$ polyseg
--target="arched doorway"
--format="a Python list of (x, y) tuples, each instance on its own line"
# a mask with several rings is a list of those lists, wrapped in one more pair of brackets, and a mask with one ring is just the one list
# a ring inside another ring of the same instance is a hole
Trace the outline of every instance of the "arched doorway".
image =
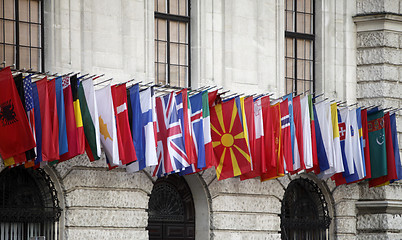
[(156, 239), (160, 240), (167, 239), (187, 239), (185, 240), (195, 239), (195, 212), (192, 194), (190, 189), (184, 178), (176, 174), (172, 174), (167, 177), (158, 179), (155, 183), (149, 200), (148, 211), (149, 218), (148, 223), (149, 239)]
[(329, 216), (327, 203), (321, 189), (311, 180), (302, 178), (298, 178), (290, 182), (285, 192), (281, 209), (281, 233), (282, 239), (305, 239), (307, 240), (312, 239), (316, 240), (328, 239), (328, 231), (331, 220)]
[(45, 173), (43, 169), (26, 169), (22, 166), (3, 170), (0, 174), (0, 239), (30, 239), (33, 237), (45, 237), (46, 240), (52, 240), (60, 238), (57, 229), (57, 223), (60, 217), (61, 210), (54, 185), (49, 176)]

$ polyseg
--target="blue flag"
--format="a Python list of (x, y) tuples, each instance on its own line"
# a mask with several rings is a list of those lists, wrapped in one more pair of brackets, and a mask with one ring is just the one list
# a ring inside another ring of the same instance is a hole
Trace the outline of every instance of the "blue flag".
[(57, 107), (57, 111), (59, 123), (59, 155), (61, 155), (68, 152), (68, 142), (67, 138), (66, 119), (65, 111), (64, 96), (62, 84), (62, 77), (57, 77), (55, 80), (56, 95)]
[(291, 139), (292, 153), (293, 165), (295, 162), (295, 146), (294, 148), (295, 140), (295, 127), (293, 113), (293, 102), (292, 93), (289, 94), (283, 97), (283, 100), (288, 99), (288, 103), (289, 107), (288, 106), (289, 111), (290, 129), (291, 135)]
[(202, 97), (202, 92), (199, 93), (190, 97), (191, 113), (191, 123), (193, 128), (195, 141), (197, 160), (197, 169), (201, 169), (206, 167), (205, 155), (204, 134), (203, 126)]
[[(395, 113), (391, 115), (390, 116), (390, 121), (392, 138), (393, 148), (394, 149), (395, 163), (396, 171), (398, 180), (402, 179), (402, 167), (400, 155), (399, 148), (397, 133), (396, 121), (396, 117)], [(396, 180), (391, 181), (392, 182)]]
[(38, 91), (36, 84), (37, 83), (32, 83), (33, 102), (35, 111), (34, 110), (35, 126), (35, 134), (37, 149), (37, 157), (35, 160), (35, 165), (41, 163), (42, 161), (42, 131), (41, 118), (40, 107)]
[(360, 107), (356, 109), (356, 113), (358, 128), (358, 133), (355, 134), (358, 134), (360, 141), (360, 147), (362, 159), (363, 172), (364, 176), (360, 176), (359, 179), (363, 179), (366, 175), (366, 169), (365, 165), (364, 150), (363, 133), (361, 117), (361, 109)]
[(318, 163), (319, 161), (320, 172), (322, 172), (329, 169), (330, 168), (326, 151), (324, 145), (319, 122), (315, 105), (313, 105), (314, 118), (316, 137), (317, 151)]

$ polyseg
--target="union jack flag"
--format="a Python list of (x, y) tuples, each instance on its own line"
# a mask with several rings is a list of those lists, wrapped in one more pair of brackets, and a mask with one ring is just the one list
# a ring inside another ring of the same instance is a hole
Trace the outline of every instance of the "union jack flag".
[(160, 176), (180, 171), (190, 165), (188, 158), (185, 151), (185, 146), (182, 134), (181, 122), (178, 116), (177, 106), (174, 92), (170, 93), (171, 94), (156, 98), (157, 131), (157, 149), (158, 165), (154, 171), (154, 175)]

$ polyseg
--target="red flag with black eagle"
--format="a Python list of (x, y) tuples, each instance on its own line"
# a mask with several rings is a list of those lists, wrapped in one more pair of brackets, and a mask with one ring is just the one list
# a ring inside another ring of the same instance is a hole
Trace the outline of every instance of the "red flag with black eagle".
[(36, 145), (31, 129), (30, 129), (26, 113), (19, 97), (13, 78), (10, 68), (8, 67), (0, 71), (0, 153), (3, 159), (5, 159), (18, 154), (23, 153), (35, 147)]

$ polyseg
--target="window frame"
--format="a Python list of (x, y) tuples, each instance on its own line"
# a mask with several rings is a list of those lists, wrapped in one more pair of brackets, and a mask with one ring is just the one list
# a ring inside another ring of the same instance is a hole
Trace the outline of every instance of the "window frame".
[[(23, 47), (28, 48), (31, 53), (32, 48), (33, 49), (41, 50), (40, 51), (38, 62), (38, 69), (35, 71), (28, 71), (31, 72), (45, 72), (45, 60), (44, 58), (45, 54), (44, 33), (44, 0), (38, 0), (39, 2), (38, 14), (40, 14), (39, 23), (32, 22), (30, 19), (31, 9), (30, 0), (29, 0), (28, 11), (28, 21), (22, 21), (20, 17), (19, 4), (19, 0), (12, 0), (14, 5), (14, 18), (5, 18), (5, 1), (7, 0), (2, 0), (3, 16), (0, 18), (3, 22), (3, 39), (0, 40), (0, 45), (3, 49), (3, 56), (0, 56), (6, 62), (5, 55), (6, 57), (5, 46), (13, 46), (15, 49), (14, 55), (15, 63), (10, 64), (2, 62), (1, 64), (6, 65), (15, 65), (15, 69), (21, 69), (20, 56), (20, 48)], [(40, 43), (38, 47), (32, 46), (31, 36), (29, 36), (29, 45), (24, 45), (20, 44), (20, 24), (22, 23), (29, 24), (29, 34), (31, 34), (31, 24), (36, 25), (40, 27), (40, 32), (38, 35)], [(15, 25), (14, 30), (14, 41), (12, 44), (5, 41), (6, 37), (5, 21), (9, 21), (14, 22)], [(31, 54), (30, 52), (29, 61), (29, 69), (31, 69), (32, 60), (31, 58)]]
[[(190, 25), (191, 15), (191, 0), (185, 0), (187, 3), (187, 16), (172, 14), (170, 12), (170, 0), (166, 0), (166, 13), (160, 12), (157, 11), (156, 5), (155, 4), (154, 18), (155, 20), (159, 19), (166, 20), (166, 59), (167, 71), (166, 76), (167, 76), (166, 80), (166, 84), (170, 85), (171, 81), (170, 71), (171, 67), (170, 54), (170, 43), (171, 45), (170, 36), (170, 21), (174, 21), (186, 24), (187, 28), (188, 37), (187, 50), (188, 54), (187, 63), (187, 68), (188, 68), (187, 72), (188, 78), (187, 76), (186, 82), (183, 87), (191, 88), (191, 29)], [(157, 48), (155, 52), (156, 54), (154, 63), (159, 64), (157, 57), (159, 55), (159, 51)], [(158, 72), (155, 68), (155, 74), (156, 72), (155, 79), (156, 83), (158, 83)], [(154, 42), (161, 41), (155, 35)], [(182, 65), (177, 64), (178, 66)]]
[[(285, 1), (285, 50), (287, 46), (286, 39), (290, 39), (294, 40), (293, 49), (294, 56), (293, 63), (293, 71), (294, 77), (292, 81), (292, 88), (291, 92), (287, 89), (284, 90), (288, 93), (298, 93), (297, 85), (297, 81), (301, 81), (306, 82), (306, 79), (299, 79), (297, 76), (297, 60), (306, 60), (304, 59), (298, 59), (297, 54), (297, 40), (307, 40), (312, 42), (312, 77), (311, 81), (312, 83), (312, 89), (310, 89), (311, 94), (315, 93), (316, 85), (315, 70), (316, 52), (315, 54), (316, 36), (316, 29), (315, 25), (316, 11), (316, 7), (315, 0), (311, 0), (312, 8), (311, 17), (312, 15), (312, 34), (297, 32), (297, 4), (298, 0), (293, 0), (294, 6), (293, 5), (295, 15), (292, 20), (293, 28), (294, 26), (294, 31), (287, 31), (287, 24), (288, 20), (286, 14), (287, 10), (286, 5), (286, 0)], [(287, 88), (287, 67), (286, 63), (287, 57), (285, 53), (285, 88)], [(298, 12), (302, 13), (306, 14), (306, 12)]]

